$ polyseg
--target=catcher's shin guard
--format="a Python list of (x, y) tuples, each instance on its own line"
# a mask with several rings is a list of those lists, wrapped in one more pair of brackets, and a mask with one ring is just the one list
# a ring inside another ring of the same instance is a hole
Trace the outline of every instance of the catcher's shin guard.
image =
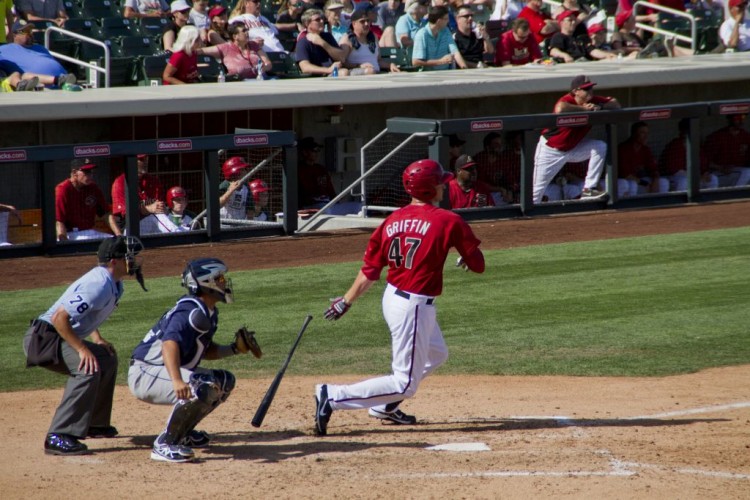
[(210, 370), (210, 373), (198, 372), (191, 374), (189, 383), (194, 395), (190, 400), (181, 400), (176, 403), (169, 418), (165, 432), (164, 443), (169, 444), (177, 444), (204, 418), (227, 399), (234, 387), (236, 379), (232, 373), (224, 370)]

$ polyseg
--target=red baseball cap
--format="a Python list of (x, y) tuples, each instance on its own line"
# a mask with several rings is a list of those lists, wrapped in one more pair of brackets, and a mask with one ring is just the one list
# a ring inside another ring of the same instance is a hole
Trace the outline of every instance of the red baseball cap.
[(208, 15), (211, 20), (213, 17), (222, 15), (223, 13), (227, 11), (226, 7), (219, 5), (217, 5), (210, 9), (210, 10)]
[(730, 8), (735, 7), (739, 7), (743, 5), (747, 5), (748, 1), (749, 0), (730, 0), (729, 2), (729, 6)]
[(606, 31), (605, 27), (601, 24), (597, 23), (592, 25), (588, 27), (588, 33), (589, 35), (593, 35), (599, 32)]
[(574, 10), (565, 10), (556, 16), (556, 20), (560, 23), (565, 19), (569, 17), (575, 17), (577, 16), (579, 12)]

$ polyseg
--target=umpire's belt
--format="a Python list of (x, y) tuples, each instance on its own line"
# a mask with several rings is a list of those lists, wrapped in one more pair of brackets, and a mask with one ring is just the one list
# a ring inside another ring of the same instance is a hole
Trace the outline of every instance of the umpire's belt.
[[(407, 292), (403, 291), (397, 288), (394, 292), (395, 295), (399, 296), (408, 300), (411, 298), (411, 294)], [(431, 305), (433, 304), (435, 299), (432, 297), (426, 299), (425, 304), (427, 305)]]

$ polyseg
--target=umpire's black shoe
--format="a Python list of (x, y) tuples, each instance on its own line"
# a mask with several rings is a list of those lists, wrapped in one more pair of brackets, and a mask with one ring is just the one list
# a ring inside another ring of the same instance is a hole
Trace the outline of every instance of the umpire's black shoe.
[(113, 438), (119, 434), (118, 430), (114, 426), (108, 425), (110, 426), (90, 426), (87, 435), (88, 438)]
[(89, 453), (87, 446), (79, 442), (78, 439), (72, 436), (64, 434), (56, 434), (52, 433), (47, 435), (44, 446), (45, 454), (56, 455), (80, 455)]
[(325, 436), (327, 433), (327, 426), (333, 410), (328, 400), (327, 385), (321, 384), (316, 386), (315, 398), (316, 402), (315, 425), (316, 434), (320, 436)]

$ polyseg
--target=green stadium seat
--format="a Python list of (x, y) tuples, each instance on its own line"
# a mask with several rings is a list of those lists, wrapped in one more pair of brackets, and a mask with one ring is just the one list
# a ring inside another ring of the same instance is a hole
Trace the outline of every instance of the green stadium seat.
[(396, 63), (401, 71), (412, 72), (419, 71), (419, 68), (413, 65), (408, 53), (408, 50), (401, 48), (387, 47), (383, 47), (379, 49), (381, 58), (390, 60)]
[(203, 83), (217, 82), (219, 74), (223, 66), (218, 60), (213, 57), (206, 55), (198, 55), (198, 71)]
[(117, 16), (119, 17), (102, 18), (100, 21), (102, 32), (105, 38), (109, 39), (136, 35), (133, 28), (136, 24), (129, 19), (127, 19)]
[(110, 0), (82, 0), (81, 7), (88, 18), (91, 17), (98, 19), (121, 16), (120, 11), (116, 4)]
[(157, 86), (162, 85), (162, 77), (164, 69), (169, 61), (169, 54), (162, 54), (160, 55), (146, 56), (141, 59), (138, 80), (138, 85), (143, 86)]
[(273, 65), (271, 72), (272, 76), (276, 76), (280, 78), (302, 78), (311, 76), (301, 72), (293, 54), (288, 54), (284, 52), (266, 52)]
[(154, 55), (159, 49), (154, 42), (152, 38), (145, 36), (122, 36), (117, 43), (120, 47), (123, 55), (132, 56), (145, 56)]

